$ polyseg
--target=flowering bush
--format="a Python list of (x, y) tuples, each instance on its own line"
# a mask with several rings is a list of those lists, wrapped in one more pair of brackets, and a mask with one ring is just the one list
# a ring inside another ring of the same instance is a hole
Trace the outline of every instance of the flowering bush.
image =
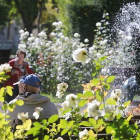
[[(27, 57), (26, 57), (30, 65), (32, 66), (36, 73), (42, 77), (43, 85), (43, 90), (55, 93), (57, 84), (63, 82), (69, 84), (69, 87), (67, 91), (72, 90), (75, 92), (79, 90), (81, 83), (87, 82), (89, 78), (90, 80), (91, 74), (91, 65), (87, 64), (83, 65), (79, 63), (74, 62), (72, 57), (70, 56), (74, 53), (73, 52), (77, 54), (74, 59), (79, 59), (79, 56), (80, 58), (82, 54), (78, 54), (78, 52), (74, 52), (74, 50), (79, 49), (83, 49), (83, 52), (88, 45), (88, 39), (85, 39), (85, 43), (80, 42), (80, 35), (77, 33), (75, 33), (73, 38), (64, 36), (62, 32), (62, 28), (63, 26), (62, 22), (58, 21), (60, 22), (55, 22), (52, 24), (56, 27), (54, 31), (48, 36), (47, 36), (45, 31), (40, 32), (37, 37), (34, 37), (31, 33), (31, 35), (26, 31), (21, 30), (20, 33), (20, 42), (18, 48), (21, 49), (25, 49), (27, 52)], [(84, 61), (83, 59), (83, 63), (85, 63)]]
[[(44, 32), (39, 33), (37, 38), (33, 37), (33, 35), (29, 36), (28, 32), (20, 31), (21, 35), (19, 48), (25, 49), (26, 48), (31, 59), (30, 63), (33, 64), (34, 68), (42, 78), (46, 79), (53, 85), (56, 90), (56, 96), (60, 97), (64, 96), (70, 86), (71, 82), (75, 84), (72, 78), (76, 76), (80, 76), (88, 69), (81, 69), (84, 68), (89, 68), (89, 78), (90, 82), (82, 85), (84, 88), (83, 92), (76, 94), (71, 93), (71, 94), (66, 95), (66, 100), (62, 103), (62, 107), (59, 111), (61, 117), (59, 123), (57, 123), (59, 116), (55, 115), (51, 116), (48, 120), (41, 118), (41, 112), (44, 108), (37, 107), (33, 115), (37, 119), (41, 119), (41, 122), (35, 122), (33, 123), (31, 119), (28, 119), (28, 112), (19, 113), (18, 117), (22, 122), (22, 124), (16, 126), (16, 130), (14, 134), (11, 131), (11, 126), (8, 126), (9, 121), (6, 119), (11, 117), (7, 115), (6, 110), (12, 111), (16, 105), (22, 105), (24, 101), (18, 100), (9, 104), (7, 104), (4, 100), (6, 92), (10, 95), (12, 95), (12, 87), (2, 87), (0, 91), (0, 100), (4, 103), (2, 107), (5, 113), (4, 114), (0, 113), (0, 136), (1, 140), (8, 139), (12, 140), (14, 138), (24, 139), (29, 135), (36, 136), (41, 133), (47, 132), (47, 134), (43, 135), (42, 139), (47, 140), (53, 140), (56, 135), (61, 132), (61, 136), (67, 134), (70, 138), (74, 136), (81, 140), (98, 140), (98, 134), (104, 130), (106, 134), (110, 134), (112, 136), (112, 140), (123, 140), (140, 139), (140, 135), (137, 123), (131, 123), (132, 114), (129, 116), (127, 116), (126, 109), (129, 105), (130, 101), (123, 103), (120, 102), (121, 97), (122, 93), (121, 89), (113, 89), (111, 93), (109, 98), (105, 99), (110, 89), (110, 84), (115, 80), (115, 76), (102, 75), (101, 70), (109, 60), (106, 55), (98, 54), (100, 52), (96, 52), (97, 57), (93, 57), (91, 54), (92, 49), (87, 50), (87, 44), (84, 44), (79, 41), (79, 34), (74, 34), (74, 38), (69, 38), (65, 37), (62, 33), (56, 32), (61, 29), (62, 24), (61, 22), (57, 22), (52, 24), (56, 26), (56, 30), (49, 35), (53, 39), (50, 41), (46, 41), (47, 37)], [(11, 68), (8, 64), (0, 66), (0, 71), (1, 69), (0, 76), (1, 82), (10, 77), (6, 75), (6, 72), (9, 72)], [(97, 48), (102, 48), (98, 50), (103, 50), (103, 46), (108, 42), (107, 38), (102, 38), (99, 42), (95, 40)], [(67, 71), (70, 75), (70, 82), (66, 77), (68, 76), (62, 77), (61, 78), (60, 74), (67, 74)], [(86, 126), (90, 128), (88, 129), (81, 130), (82, 126)], [(97, 23), (97, 27), (101, 27), (101, 23)], [(64, 139), (58, 136), (57, 140), (62, 140)], [(78, 73), (78, 69), (79, 65), (81, 72)], [(82, 111), (83, 106), (86, 109)], [(87, 38), (84, 43), (88, 42)], [(85, 117), (85, 121), (81, 120)], [(84, 79), (79, 79), (80, 82)], [(58, 81), (55, 84), (54, 81)], [(68, 119), (72, 119), (69, 122)], [(50, 75), (46, 75), (50, 73), (51, 71)], [(38, 59), (35, 57), (38, 56)], [(73, 65), (66, 65), (71, 64)]]

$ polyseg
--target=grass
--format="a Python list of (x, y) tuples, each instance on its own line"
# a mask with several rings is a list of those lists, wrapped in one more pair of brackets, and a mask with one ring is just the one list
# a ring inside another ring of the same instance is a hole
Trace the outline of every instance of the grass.
[(61, 103), (65, 101), (65, 96), (63, 96), (63, 97), (59, 99), (58, 97), (51, 93), (40, 93), (40, 94), (49, 98), (50, 98), (50, 101), (54, 103)]

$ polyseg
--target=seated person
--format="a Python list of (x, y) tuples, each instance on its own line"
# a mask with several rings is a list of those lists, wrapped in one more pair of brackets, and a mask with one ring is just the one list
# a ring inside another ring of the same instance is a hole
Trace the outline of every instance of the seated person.
[(16, 106), (13, 112), (10, 112), (9, 110), (8, 114), (11, 118), (10, 117), (11, 121), (9, 124), (11, 125), (14, 119), (17, 118), (18, 113), (20, 113), (24, 112), (24, 113), (28, 112), (29, 116), (29, 118), (34, 119), (33, 114), (34, 113), (36, 108), (39, 107), (44, 108), (42, 109), (40, 117), (43, 118), (48, 118), (55, 114), (58, 114), (58, 111), (55, 105), (51, 102), (49, 98), (46, 97), (39, 94), (41, 83), (40, 79), (34, 74), (30, 74), (22, 77), (19, 82), (18, 82), (14, 84), (18, 84), (19, 88), (19, 95), (13, 100), (9, 103), (10, 104), (11, 102), (15, 102), (15, 99), (20, 99), (24, 101), (24, 105), (22, 106)]
[(122, 87), (122, 89), (124, 93), (124, 97), (122, 98), (122, 102), (129, 101), (130, 100), (132, 102), (135, 95), (139, 95), (140, 91), (140, 87), (138, 83), (138, 79), (137, 81), (136, 76), (131, 76), (131, 77), (127, 79), (124, 83)]

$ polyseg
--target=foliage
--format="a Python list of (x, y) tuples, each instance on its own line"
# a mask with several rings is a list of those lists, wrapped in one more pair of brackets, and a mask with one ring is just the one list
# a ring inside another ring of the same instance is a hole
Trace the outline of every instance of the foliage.
[[(29, 32), (21, 30), (20, 33), (21, 34), (19, 48), (25, 49), (28, 51), (28, 55), (30, 59), (30, 63), (33, 64), (34, 68), (40, 77), (42, 76), (42, 81), (49, 77), (48, 84), (52, 85), (56, 89), (60, 96), (57, 96), (61, 98), (69, 87), (69, 81), (76, 82), (76, 80), (72, 79), (76, 76), (79, 78), (81, 78), (85, 72), (90, 71), (89, 75), (85, 75), (89, 82), (81, 85), (85, 88), (81, 93), (75, 94), (70, 94), (66, 95), (66, 100), (61, 104), (62, 108), (59, 110), (60, 116), (56, 115), (51, 116), (48, 120), (41, 118), (41, 112), (42, 108), (38, 108), (38, 113), (36, 110), (35, 114), (37, 114), (37, 120), (40, 117), (41, 122), (32, 122), (31, 119), (28, 119), (28, 114), (24, 114), (24, 112), (18, 115), (18, 118), (22, 120), (22, 124), (16, 126), (16, 130), (14, 134), (10, 131), (12, 127), (7, 125), (9, 122), (9, 117), (6, 112), (7, 110), (12, 111), (16, 105), (23, 105), (23, 101), (18, 100), (14, 103), (7, 104), (4, 100), (6, 94), (12, 95), (12, 87), (2, 87), (0, 90), (0, 100), (4, 103), (2, 108), (5, 112), (4, 114), (0, 113), (0, 139), (7, 139), (11, 140), (15, 138), (23, 139), (29, 135), (33, 135), (37, 140), (40, 133), (42, 137), (41, 139), (48, 140), (48, 139), (53, 140), (55, 136), (60, 132), (62, 136), (66, 134), (70, 137), (74, 136), (81, 140), (92, 140), (90, 139), (97, 140), (98, 138), (98, 134), (104, 130), (108, 134), (112, 135), (112, 140), (125, 140), (140, 139), (140, 135), (139, 130), (137, 123), (131, 123), (132, 114), (128, 115), (126, 109), (130, 104), (130, 100), (122, 104), (121, 99), (123, 95), (121, 89), (113, 89), (109, 98), (105, 99), (108, 94), (111, 87), (110, 85), (114, 80), (117, 76), (109, 76), (104, 72), (102, 76), (102, 70), (106, 65), (105, 61), (108, 60), (108, 57), (104, 55), (98, 54), (93, 51), (93, 56), (91, 49), (87, 50), (87, 44), (88, 40), (86, 38), (85, 43), (81, 43), (79, 38), (80, 34), (75, 33), (73, 38), (66, 37), (60, 32), (62, 27), (62, 22), (59, 21), (52, 24), (56, 27), (53, 33), (49, 34), (52, 40), (48, 42), (45, 32), (43, 31), (39, 33), (37, 39), (31, 34), (29, 37)], [(96, 36), (94, 43), (96, 47), (95, 51), (100, 51), (104, 53), (106, 44), (108, 42), (106, 34), (101, 33)], [(12, 68), (6, 65), (1, 65), (0, 70), (1, 70), (0, 77), (1, 82), (10, 77), (6, 76), (6, 72), (10, 71)], [(96, 23), (97, 29), (97, 34), (102, 23)], [(89, 130), (81, 130), (81, 126), (85, 126), (89, 127)], [(67, 73), (71, 76), (70, 80), (65, 79)], [(65, 74), (63, 78), (59, 76), (59, 70), (61, 74)], [(54, 83), (58, 77), (60, 84)], [(79, 69), (77, 69), (80, 64), (80, 73), (76, 74)], [(84, 107), (87, 108), (82, 112), (79, 110)], [(51, 72), (50, 77), (47, 74), (48, 71)], [(105, 18), (108, 18), (108, 14), (105, 14)], [(82, 117), (86, 119), (86, 121), (82, 121)], [(67, 84), (63, 82), (66, 80)], [(59, 68), (60, 65), (62, 69)]]
[(90, 43), (89, 44), (91, 45), (93, 41), (94, 38), (93, 37), (95, 33), (94, 32), (96, 22), (100, 21), (103, 11), (101, 7), (102, 7), (99, 1), (85, 0), (76, 1), (72, 0), (68, 1), (64, 0), (58, 0), (58, 4), (60, 11), (60, 20), (64, 23), (65, 27), (64, 34), (69, 35), (67, 36), (71, 35), (71, 36), (76, 32), (80, 34), (81, 35), (80, 38), (82, 42), (83, 42), (85, 38), (88, 38)]
[(0, 16), (0, 20), (1, 18), (0, 23), (0, 30), (1, 30), (7, 25), (5, 24), (9, 21), (8, 14), (9, 16), (10, 7), (5, 1), (1, 0), (0, 1), (0, 14), (1, 12)]
[[(60, 22), (54, 22), (53, 25), (55, 26), (55, 30), (51, 33), (50, 33), (49, 37), (46, 35), (45, 30), (38, 34), (38, 37), (34, 37), (31, 33), (30, 37), (28, 32), (21, 31), (19, 49), (26, 49), (28, 54), (27, 59), (29, 63), (33, 68), (38, 75), (43, 78), (42, 79), (43, 91), (45, 91), (55, 93), (56, 91), (56, 85), (61, 82), (65, 82), (70, 85), (69, 86), (69, 92), (74, 92), (78, 91), (81, 84), (81, 82), (86, 82), (91, 73), (90, 65), (86, 65), (78, 64), (74, 62), (71, 56), (74, 50), (77, 48), (87, 47), (88, 43), (89, 42), (81, 43), (79, 37), (79, 36), (80, 35), (75, 33), (75, 37), (71, 38), (63, 35), (61, 31), (62, 27), (62, 22), (58, 21)], [(47, 38), (51, 38), (51, 42), (49, 39)], [(81, 71), (78, 70), (81, 69)], [(86, 70), (89, 69), (88, 71)], [(73, 80), (68, 80), (71, 79)]]

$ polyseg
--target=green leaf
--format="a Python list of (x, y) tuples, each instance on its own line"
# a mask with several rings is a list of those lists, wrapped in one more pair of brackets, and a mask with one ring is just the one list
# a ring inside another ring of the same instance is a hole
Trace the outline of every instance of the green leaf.
[(128, 101), (124, 103), (124, 104), (125, 109), (128, 105), (129, 106), (131, 101)]
[(110, 85), (105, 83), (104, 83), (103, 87), (107, 90), (111, 89), (110, 88)]
[(61, 135), (65, 135), (69, 130), (70, 129), (66, 128), (61, 131)]
[(71, 108), (67, 108), (69, 109), (63, 111), (61, 115), (62, 116), (71, 111)]
[(4, 104), (2, 107), (3, 110), (7, 110), (8, 106), (7, 104)]
[(60, 119), (60, 122), (61, 128), (66, 128), (67, 126), (68, 125), (66, 120), (64, 119)]
[(70, 121), (68, 124), (68, 128), (71, 128), (73, 125), (75, 121)]
[(106, 131), (107, 134), (111, 134), (115, 132), (116, 131), (114, 131), (112, 126), (107, 126)]
[(6, 91), (11, 97), (13, 94), (13, 90), (12, 92), (13, 87), (9, 86), (6, 87)]
[(93, 127), (94, 126), (96, 125), (96, 120), (92, 118), (89, 118), (90, 125), (91, 123)]
[(53, 123), (57, 121), (59, 117), (59, 115), (55, 115), (51, 116), (48, 120), (49, 123)]
[(110, 105), (116, 105), (116, 101), (110, 98), (109, 97), (106, 101), (107, 104)]
[(117, 76), (111, 76), (107, 78), (107, 83), (109, 83), (113, 82), (116, 77)]
[(5, 91), (5, 87), (2, 87), (0, 90), (0, 97), (3, 97), (5, 94), (4, 95)]
[(85, 93), (84, 91), (83, 97), (92, 97), (94, 95), (92, 91), (86, 91)]
[(77, 96), (78, 98), (76, 99), (80, 99), (83, 95), (82, 93), (78, 93)]
[(79, 107), (82, 107), (88, 103), (88, 100), (81, 100), (78, 104)]
[(0, 97), (0, 101), (3, 102), (4, 102), (4, 97)]
[(8, 110), (12, 112), (14, 111), (15, 105), (13, 104), (9, 104), (8, 106)]
[(105, 104), (101, 104), (99, 107), (100, 111), (101, 110), (104, 108)]
[(103, 61), (108, 57), (106, 56), (102, 56), (104, 57), (100, 57), (99, 60), (99, 61)]
[(87, 121), (82, 121), (79, 125), (87, 126), (91, 126), (91, 124)]
[(40, 130), (42, 125), (38, 122), (34, 122), (33, 125), (39, 130)]
[(17, 100), (16, 103), (17, 105), (21, 106), (25, 103), (21, 100)]
[(45, 135), (43, 140), (49, 140), (49, 136), (47, 135)]
[(121, 117), (121, 113), (118, 113), (116, 117), (118, 121)]
[(99, 79), (95, 78), (96, 79), (92, 79), (91, 82), (95, 87), (99, 82)]

